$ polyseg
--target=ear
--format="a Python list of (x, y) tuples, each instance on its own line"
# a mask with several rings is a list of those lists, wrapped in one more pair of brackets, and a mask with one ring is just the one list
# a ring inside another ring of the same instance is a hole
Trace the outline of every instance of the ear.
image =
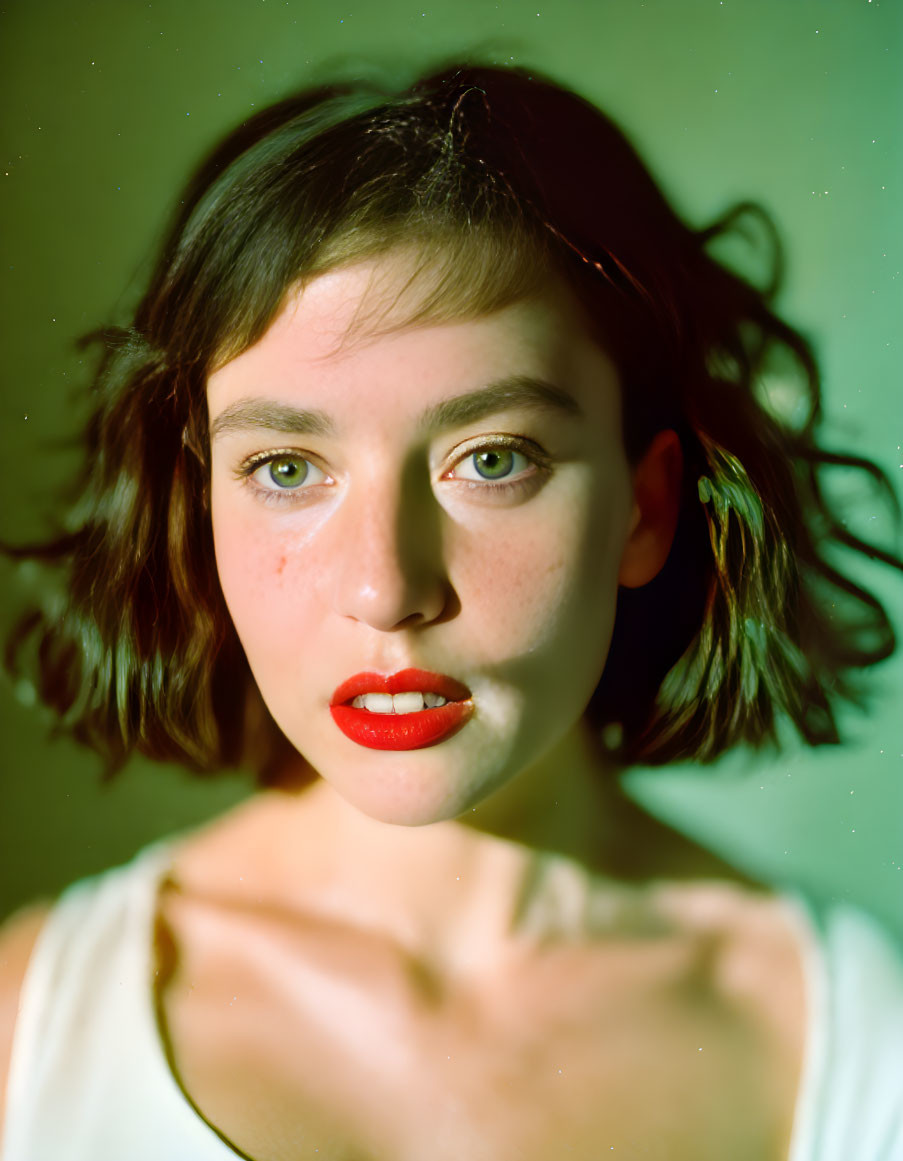
[(683, 459), (679, 437), (672, 429), (657, 433), (633, 472), (634, 500), (629, 530), (622, 557), (618, 580), (626, 588), (638, 588), (652, 580), (663, 566), (670, 550), (677, 524), (680, 508)]

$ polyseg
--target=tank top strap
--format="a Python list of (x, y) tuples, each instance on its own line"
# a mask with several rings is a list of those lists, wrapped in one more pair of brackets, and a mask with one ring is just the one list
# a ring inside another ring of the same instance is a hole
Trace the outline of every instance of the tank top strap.
[(164, 841), (144, 849), (130, 863), (73, 884), (62, 893), (38, 937), (23, 983), (10, 1067), (1, 1161), (161, 1161), (234, 1161), (237, 1155), (193, 1109), (170, 1070), (159, 1033), (153, 997), (154, 921), (159, 887), (170, 865), (173, 843)]
[(867, 912), (850, 904), (817, 900), (794, 892), (786, 898), (801, 933), (807, 982), (807, 1041), (789, 1161), (895, 1161), (903, 1159), (903, 950), (898, 939)]

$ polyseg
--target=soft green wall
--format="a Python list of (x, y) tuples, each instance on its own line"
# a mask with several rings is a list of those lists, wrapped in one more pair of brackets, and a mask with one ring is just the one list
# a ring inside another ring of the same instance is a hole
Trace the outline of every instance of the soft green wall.
[[(817, 342), (826, 372), (827, 439), (872, 456), (899, 480), (903, 426), (900, 379), (903, 10), (891, 0), (559, 0), (499, 0), (359, 0), (343, 5), (325, 0), (17, 0), (2, 8), (2, 281), (3, 361), (0, 537), (33, 536), (76, 463), (67, 444), (84, 410), (72, 393), (81, 375), (72, 340), (130, 302), (177, 186), (203, 149), (249, 110), (335, 68), (397, 67), (476, 50), (497, 60), (531, 63), (581, 88), (623, 122), (687, 216), (700, 222), (733, 198), (755, 196), (774, 212), (790, 245), (786, 310)], [(816, 883), (896, 917), (903, 913), (902, 666), (897, 660), (881, 670), (882, 691), (869, 718), (848, 718), (851, 743), (843, 749), (760, 761), (738, 777), (695, 771), (633, 775), (634, 791), (656, 809), (750, 868), (774, 879)], [(0, 686), (3, 776), (0, 785), (1, 912), (24, 897), (125, 857), (149, 837), (216, 811), (245, 792), (240, 779), (207, 786), (138, 762), (111, 788), (98, 786), (95, 761), (63, 741), (47, 742), (45, 722)], [(882, 571), (860, 565), (857, 570), (899, 611), (903, 587)], [(853, 511), (870, 532), (881, 523), (866, 495)], [(0, 578), (5, 596), (14, 591), (10, 568)]]

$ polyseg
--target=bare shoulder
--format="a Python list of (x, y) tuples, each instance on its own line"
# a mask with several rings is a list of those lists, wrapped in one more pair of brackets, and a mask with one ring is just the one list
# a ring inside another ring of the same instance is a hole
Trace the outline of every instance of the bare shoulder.
[(802, 1023), (805, 990), (803, 954), (799, 931), (792, 921), (785, 902), (779, 897), (730, 885), (711, 887), (710, 903), (712, 923), (719, 932), (721, 953), (717, 960), (716, 983), (720, 991), (740, 1002), (749, 1001), (765, 1016), (783, 1028)]
[(729, 883), (711, 881), (662, 892), (668, 912), (679, 919), (681, 926), (711, 949), (709, 960), (711, 987), (723, 1000), (747, 1009), (753, 1015), (798, 1044), (804, 1031), (805, 977), (801, 937), (785, 902), (779, 896)]
[[(704, 952), (706, 989), (728, 1042), (736, 1047), (737, 1057), (749, 1071), (741, 1090), (745, 1093), (743, 1105), (759, 1126), (771, 1126), (771, 1143), (762, 1146), (757, 1156), (786, 1157), (798, 1098), (807, 1028), (808, 1002), (801, 936), (784, 901), (777, 896), (735, 884), (711, 881), (666, 891), (668, 911)], [(735, 1118), (744, 1111), (734, 1110)]]
[(21, 988), (33, 948), (49, 913), (51, 904), (44, 902), (29, 905), (13, 914), (0, 928), (0, 1127), (2, 1127), (7, 1083), (14, 1031), (18, 1012)]

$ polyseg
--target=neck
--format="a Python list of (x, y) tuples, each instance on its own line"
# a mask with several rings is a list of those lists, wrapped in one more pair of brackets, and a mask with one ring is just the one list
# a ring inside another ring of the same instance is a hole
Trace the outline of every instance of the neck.
[[(592, 745), (581, 722), (550, 753), (461, 819), (404, 828), (372, 819), (350, 806), (322, 780), (301, 791), (265, 791), (208, 833), (214, 847), (200, 843), (202, 881), (243, 897), (314, 914), (391, 938), (423, 960), (432, 960), (444, 970), (467, 970), (534, 942), (586, 933), (612, 910), (595, 906), (602, 894), (608, 903), (624, 894), (625, 882), (674, 875), (724, 875), (724, 866), (645, 814), (621, 793), (616, 774)], [(187, 867), (189, 884), (199, 880)]]

